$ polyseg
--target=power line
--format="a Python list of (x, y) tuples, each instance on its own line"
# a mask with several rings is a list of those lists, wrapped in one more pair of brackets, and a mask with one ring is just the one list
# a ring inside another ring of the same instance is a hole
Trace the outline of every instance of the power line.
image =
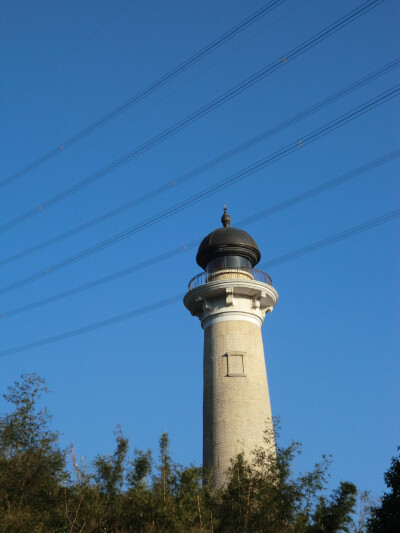
[(181, 202), (163, 211), (153, 215), (140, 223), (126, 229), (121, 232), (77, 253), (46, 268), (6, 286), (0, 289), (0, 294), (4, 294), (31, 283), (54, 272), (86, 258), (139, 232), (193, 205), (227, 187), (241, 180), (275, 162), (308, 144), (344, 125), (380, 105), (399, 95), (400, 91), (400, 83), (391, 88), (316, 130), (293, 142), (281, 149), (234, 174), (226, 178)]
[(87, 37), (81, 41), (73, 48), (66, 54), (33, 81), (29, 84), (6, 104), (2, 108), (2, 110), (6, 108), (18, 99), (38, 83), (46, 76), (52, 72), (57, 68), (83, 46), (103, 30), (107, 26), (128, 9), (132, 5), (135, 0), (131, 0), (119, 10), (110, 18)]
[[(49, 304), (112, 281), (154, 265), (197, 247), (203, 238), (199, 238), (164, 253), (105, 276), (78, 286), (74, 288), (56, 294), (4, 312), (0, 314), (1, 318), (9, 317)], [(363, 165), (293, 197), (238, 222), (236, 227), (244, 227), (257, 221), (265, 218), (335, 187), (391, 161), (400, 156), (400, 148), (399, 148)]]
[(57, 294), (5, 312), (0, 314), (0, 318), (4, 318), (25, 312), (38, 307), (49, 304), (54, 302), (74, 295), (120, 278), (127, 275), (151, 266), (158, 263), (171, 258), (184, 252), (194, 248), (200, 244), (201, 239), (196, 240), (147, 260), (111, 274), (102, 277), (90, 282), (78, 286), (74, 288)]
[(304, 201), (308, 199), (340, 185), (365, 173), (373, 170), (399, 157), (400, 157), (400, 147), (384, 155), (354, 169), (328, 181), (299, 194), (251, 216), (241, 221), (240, 226), (243, 227), (258, 221)]
[(20, 170), (0, 181), (0, 188), (4, 187), (37, 167), (64, 150), (68, 148), (132, 106), (177, 76), (221, 46), (275, 8), (281, 3), (287, 0), (270, 0), (268, 3), (235, 26), (207, 45), (199, 51), (171, 70), (118, 106), (58, 145), (43, 155)]
[(275, 18), (269, 23), (236, 46), (210, 63), (204, 68), (181, 83), (175, 88), (173, 88), (163, 96), (144, 109), (139, 113), (134, 115), (129, 119), (101, 137), (81, 150), (71, 158), (57, 166), (53, 170), (41, 175), (30, 181), (27, 185), (23, 186), (9, 195), (4, 197), (0, 201), (0, 205), (8, 201), (18, 195), (24, 192), (40, 181), (47, 179), (50, 174), (54, 176), (54, 173), (93, 148), (101, 144), (108, 139), (123, 127), (135, 120), (139, 116), (141, 116), (168, 99), (173, 94), (177, 92), (220, 63), (235, 52), (263, 33), (269, 28), (295, 11), (300, 9), (308, 0), (299, 0), (299, 2)]
[(32, 217), (79, 191), (127, 163), (134, 158), (150, 149), (162, 141), (186, 127), (260, 81), (270, 74), (301, 55), (349, 24), (385, 0), (369, 0), (360, 7), (352, 11), (302, 43), (284, 55), (245, 80), (180, 121), (108, 165), (54, 196), (37, 207), (31, 209), (8, 222), (0, 226), (0, 233)]
[[(56, 335), (8, 349), (0, 351), (0, 356), (10, 355), (40, 347), (100, 329), (168, 306), (174, 303), (181, 301), (185, 293), (181, 293), (169, 298), (161, 300), (152, 304), (85, 326)], [(314, 252), (322, 248), (351, 237), (362, 232), (369, 230), (377, 226), (388, 222), (400, 217), (400, 208), (379, 217), (370, 220), (364, 223), (341, 232), (307, 246), (264, 263), (259, 267), (264, 268), (267, 266), (272, 267), (309, 253)]]
[(115, 317), (70, 331), (31, 343), (12, 349), (0, 351), (0, 356), (8, 355), (22, 351), (38, 347), (47, 344), (56, 342), (92, 331), (126, 320), (145, 313), (153, 311), (182, 300), (184, 293), (175, 296), (135, 310), (119, 315)]
[(259, 265), (262, 268), (271, 268), (275, 266), (315, 251), (370, 229), (377, 226), (393, 220), (400, 217), (400, 209), (397, 209), (381, 216), (370, 220), (364, 223), (336, 234), (294, 251), (287, 254), (283, 255), (278, 258), (267, 261)]
[(371, 82), (400, 66), (400, 58), (398, 57), (376, 70), (363, 77), (287, 119), (215, 158), (184, 174), (167, 182), (156, 188), (88, 221), (47, 240), (0, 260), (0, 266), (27, 256), (70, 237), (122, 213), (171, 189), (187, 181), (234, 156), (265, 140), (288, 127), (318, 111)]

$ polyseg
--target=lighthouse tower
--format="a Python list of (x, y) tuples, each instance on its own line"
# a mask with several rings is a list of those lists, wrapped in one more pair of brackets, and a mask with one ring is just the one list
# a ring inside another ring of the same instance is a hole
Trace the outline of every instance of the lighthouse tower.
[(268, 275), (254, 268), (262, 256), (257, 245), (250, 235), (244, 231), (230, 226), (230, 217), (225, 209), (221, 221), (224, 226), (213, 231), (202, 240), (195, 260), (204, 271), (190, 281), (188, 293), (184, 296), (184, 303), (191, 313), (199, 318), (204, 332), (203, 439), (203, 465), (211, 471), (213, 486), (217, 488), (223, 486), (231, 459), (242, 453), (247, 457), (256, 448), (269, 446), (273, 449), (274, 443), (265, 443), (265, 429), (272, 429), (272, 419), (261, 330), (265, 315), (272, 310), (278, 299), (278, 294), (272, 286)]

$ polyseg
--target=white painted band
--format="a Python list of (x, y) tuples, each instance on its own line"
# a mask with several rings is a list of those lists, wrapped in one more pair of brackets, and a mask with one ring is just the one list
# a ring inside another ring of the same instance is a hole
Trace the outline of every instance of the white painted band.
[(263, 320), (257, 316), (252, 313), (241, 311), (226, 311), (210, 315), (203, 319), (201, 323), (202, 328), (205, 329), (209, 326), (216, 323), (220, 322), (231, 321), (245, 321), (250, 322), (260, 327), (262, 326)]

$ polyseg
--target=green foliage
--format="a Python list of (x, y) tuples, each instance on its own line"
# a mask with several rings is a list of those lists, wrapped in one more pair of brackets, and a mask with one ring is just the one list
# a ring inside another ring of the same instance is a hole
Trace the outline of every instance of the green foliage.
[(14, 411), (0, 418), (0, 530), (26, 532), (51, 530), (60, 521), (57, 506), (60, 492), (67, 478), (65, 467), (65, 453), (57, 447), (58, 433), (49, 430), (50, 415), (44, 410), (37, 410), (36, 404), (42, 392), (47, 392), (44, 381), (34, 374), (21, 377), (23, 381), (14, 383), (3, 397), (14, 406)]
[[(295, 458), (300, 452), (300, 445), (294, 441), (290, 446), (256, 450), (251, 460), (241, 454), (232, 462), (224, 488), (215, 491), (209, 479), (211, 474), (195, 466), (183, 467), (171, 459), (168, 434), (162, 433), (159, 443), (159, 459), (154, 465), (151, 451), (134, 450), (133, 456), (129, 458), (129, 443), (118, 426), (115, 432), (115, 449), (112, 455), (96, 456), (91, 468), (78, 467), (74, 458), (74, 480), (66, 472), (66, 453), (57, 446), (58, 434), (49, 429), (50, 418), (46, 410), (37, 410), (37, 401), (46, 389), (44, 381), (34, 375), (28, 375), (9, 389), (5, 397), (13, 405), (13, 411), (0, 419), (0, 532), (23, 532), (164, 533), (236, 533), (319, 533), (350, 532), (352, 525), (351, 516), (355, 503), (356, 488), (351, 483), (343, 482), (330, 496), (326, 494), (326, 479), (329, 460), (325, 457), (308, 473), (293, 475)], [(271, 442), (273, 435), (271, 431), (265, 438)], [(388, 472), (388, 479), (392, 484), (393, 476)], [(399, 467), (393, 462), (393, 472)]]
[(113, 496), (121, 492), (124, 482), (125, 462), (128, 450), (128, 439), (124, 438), (120, 427), (118, 427), (114, 433), (116, 440), (117, 446), (113, 456), (97, 456), (94, 462), (95, 474), (95, 478), (101, 491), (108, 495)]
[[(371, 517), (368, 521), (367, 533), (398, 533), (400, 530), (400, 453), (394, 457), (393, 456), (390, 467), (384, 475), (385, 485), (391, 490), (383, 495), (380, 505), (376, 506), (372, 509)], [(400, 446), (397, 451), (400, 451)]]
[(335, 490), (329, 500), (323, 497), (319, 499), (318, 505), (313, 517), (315, 523), (310, 531), (313, 533), (332, 533), (337, 531), (350, 532), (350, 528), (353, 524), (350, 516), (355, 507), (357, 491), (355, 486), (351, 483), (345, 482), (341, 482), (339, 488)]
[(243, 456), (239, 456), (231, 468), (227, 486), (222, 495), (222, 501), (219, 532), (253, 532), (284, 533), (288, 532), (309, 533), (349, 531), (345, 527), (352, 523), (351, 516), (355, 502), (353, 495), (357, 492), (353, 484), (343, 483), (333, 494), (329, 502), (322, 496), (318, 496), (325, 486), (329, 460), (324, 456), (321, 462), (317, 463), (312, 471), (295, 477), (292, 473), (295, 456), (299, 453), (299, 443), (293, 442), (288, 448), (277, 447), (275, 453), (267, 453), (261, 449), (256, 451), (252, 464), (247, 463)]
[(128, 473), (127, 478), (128, 486), (133, 490), (137, 492), (145, 489), (146, 478), (150, 477), (152, 470), (152, 453), (150, 449), (145, 452), (140, 451), (142, 450), (135, 449), (135, 455), (134, 459), (130, 463), (131, 468)]

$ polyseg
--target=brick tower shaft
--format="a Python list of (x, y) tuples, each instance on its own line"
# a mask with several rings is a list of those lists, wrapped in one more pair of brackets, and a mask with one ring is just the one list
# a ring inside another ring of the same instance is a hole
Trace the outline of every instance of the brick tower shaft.
[(241, 320), (228, 320), (211, 324), (204, 330), (204, 379), (203, 402), (203, 465), (212, 470), (214, 484), (219, 487), (223, 485), (226, 471), (230, 465), (230, 459), (243, 452), (248, 456), (257, 447), (264, 446), (265, 429), (272, 430), (271, 423), (272, 419), (261, 331), (259, 326), (249, 321)]

